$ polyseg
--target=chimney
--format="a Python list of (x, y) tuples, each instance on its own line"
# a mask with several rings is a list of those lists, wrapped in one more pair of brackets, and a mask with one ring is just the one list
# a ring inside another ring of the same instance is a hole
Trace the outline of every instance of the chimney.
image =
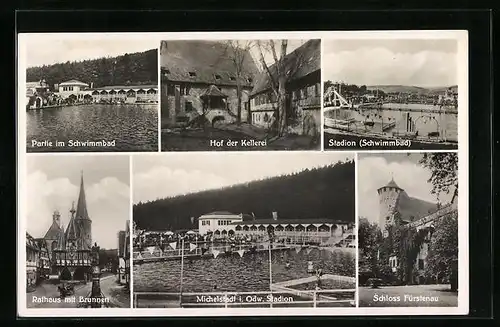
[(273, 213), (272, 211), (272, 216), (273, 220), (278, 220), (278, 213), (274, 211)]
[(93, 87), (94, 83), (92, 81), (90, 84), (90, 89), (91, 89), (95, 88)]

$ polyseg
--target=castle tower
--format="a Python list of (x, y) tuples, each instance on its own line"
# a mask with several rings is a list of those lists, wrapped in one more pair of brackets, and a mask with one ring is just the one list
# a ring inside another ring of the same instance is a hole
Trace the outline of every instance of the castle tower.
[(390, 181), (387, 185), (381, 187), (377, 190), (379, 197), (379, 226), (383, 232), (387, 225), (392, 225), (395, 223), (394, 218), (396, 211), (396, 207), (399, 196), (403, 190), (395, 182), (392, 177)]
[(83, 177), (83, 171), (81, 177), (80, 189), (78, 198), (76, 212), (73, 206), (71, 212), (72, 216), (70, 222), (66, 231), (66, 239), (68, 243), (74, 242), (78, 250), (90, 250), (92, 246), (91, 221), (88, 214), (86, 203), (85, 191)]

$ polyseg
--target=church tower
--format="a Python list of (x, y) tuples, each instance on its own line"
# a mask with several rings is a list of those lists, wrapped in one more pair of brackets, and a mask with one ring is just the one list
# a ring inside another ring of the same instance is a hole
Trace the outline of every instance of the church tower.
[(72, 207), (71, 211), (72, 216), (70, 222), (66, 231), (66, 239), (69, 247), (72, 243), (79, 250), (90, 250), (92, 246), (92, 242), (91, 225), (92, 221), (89, 217), (87, 209), (83, 176), (83, 172), (82, 172), (80, 185), (80, 189), (77, 204), (76, 210)]
[(387, 225), (393, 225), (395, 222), (395, 217), (397, 202), (400, 195), (403, 191), (395, 182), (392, 177), (390, 181), (387, 185), (381, 187), (377, 190), (379, 197), (379, 226), (383, 232)]

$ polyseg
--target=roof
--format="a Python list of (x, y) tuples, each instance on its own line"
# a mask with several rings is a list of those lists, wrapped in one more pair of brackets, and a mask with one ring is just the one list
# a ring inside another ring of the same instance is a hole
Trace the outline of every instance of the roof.
[(47, 83), (42, 80), (43, 81), (28, 82), (26, 83), (26, 87), (29, 88), (47, 88), (49, 87)]
[(202, 216), (211, 215), (237, 215), (239, 214), (235, 214), (227, 211), (215, 211), (213, 212), (207, 213), (202, 215)]
[(395, 182), (393, 178), (391, 178), (391, 179), (386, 185), (379, 188), (380, 189), (387, 187), (396, 188), (401, 189)]
[(28, 233), (26, 231), (26, 246), (36, 250), (39, 250), (39, 246), (37, 241)]
[(228, 96), (223, 93), (214, 85), (210, 85), (201, 96), (202, 97), (213, 96), (218, 97), (222, 97), (226, 98)]
[(44, 237), (44, 239), (49, 240), (58, 240), (60, 236), (61, 233), (65, 233), (64, 232), (61, 227), (57, 224), (57, 222), (53, 220), (52, 224), (46, 233)]
[(316, 224), (350, 224), (350, 222), (337, 220), (327, 219), (278, 219), (276, 220), (268, 218), (270, 219), (261, 219), (251, 220), (240, 222), (232, 223), (232, 225), (250, 225), (273, 224), (282, 224), (280, 225), (297, 224), (307, 225)]
[(427, 201), (416, 198), (410, 197), (405, 191), (401, 192), (396, 205), (396, 209), (400, 214), (403, 221), (407, 222), (411, 222), (422, 218), (438, 210), (438, 205)]
[[(235, 52), (231, 46), (221, 41), (181, 40), (183, 41), (162, 41), (160, 51), (160, 64), (162, 72), (162, 78), (172, 81), (176, 81), (237, 86), (235, 65), (232, 60)], [(253, 81), (259, 72), (257, 67), (249, 50), (241, 50), (241, 54), (243, 58), (242, 71), (242, 76), (240, 80), (241, 85), (249, 88), (253, 87)]]
[(72, 85), (76, 85), (87, 86), (89, 85), (85, 83), (74, 79), (67, 81), (59, 84), (59, 86)]
[[(285, 56), (285, 69), (290, 75), (288, 78), (287, 83), (301, 78), (321, 69), (321, 52), (320, 48), (321, 44), (321, 39), (314, 39), (308, 41), (290, 53)], [(271, 88), (272, 82), (267, 72), (262, 72), (258, 77), (251, 93), (253, 95), (260, 93)], [(268, 68), (274, 77), (277, 73), (276, 63)]]

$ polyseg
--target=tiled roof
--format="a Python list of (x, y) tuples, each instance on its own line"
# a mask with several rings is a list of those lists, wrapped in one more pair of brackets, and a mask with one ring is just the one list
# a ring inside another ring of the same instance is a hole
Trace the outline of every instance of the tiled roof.
[[(320, 49), (321, 43), (321, 39), (314, 39), (308, 41), (290, 53), (285, 56), (285, 69), (290, 76), (288, 76), (287, 82), (293, 81), (308, 75), (313, 72), (317, 71), (321, 69), (321, 53)], [(272, 87), (272, 82), (267, 72), (262, 72), (257, 79), (251, 94), (254, 95), (262, 92)], [(275, 64), (274, 64), (268, 68), (274, 77), (277, 73), (277, 69)]]
[(420, 219), (438, 210), (437, 204), (416, 198), (411, 197), (404, 191), (402, 191), (398, 199), (397, 204), (397, 210), (400, 214), (403, 221), (410, 222)]
[(89, 85), (85, 83), (74, 79), (72, 80), (70, 80), (59, 84), (59, 86), (70, 85), (78, 85), (87, 86)]
[[(160, 62), (162, 78), (172, 81), (176, 81), (211, 84), (218, 85), (236, 85), (236, 71), (235, 66), (232, 60), (234, 52), (231, 47), (221, 41), (181, 40), (177, 41), (162, 41), (160, 52)], [(253, 86), (253, 81), (259, 72), (251, 54), (247, 49), (244, 53), (242, 76), (240, 80), (241, 85), (249, 88)]]
[(107, 86), (90, 89), (89, 91), (98, 90), (109, 90), (113, 89), (117, 90), (122, 89), (145, 89), (143, 90), (152, 89), (157, 89), (158, 87), (158, 85), (129, 85), (127, 86)]

